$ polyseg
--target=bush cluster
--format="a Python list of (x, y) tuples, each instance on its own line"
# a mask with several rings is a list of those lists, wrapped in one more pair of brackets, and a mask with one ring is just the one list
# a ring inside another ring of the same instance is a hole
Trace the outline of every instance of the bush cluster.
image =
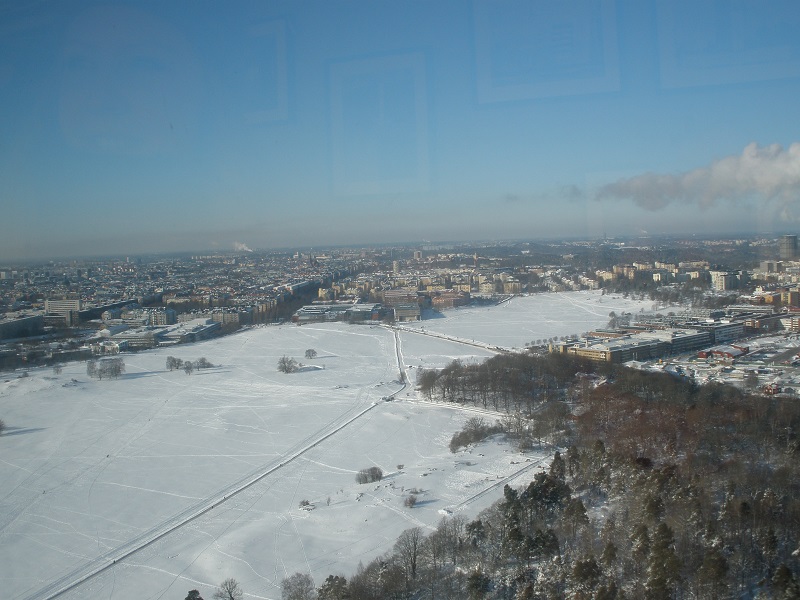
[(451, 452), (455, 453), (461, 448), (483, 440), (490, 436), (505, 431), (499, 422), (494, 425), (490, 425), (482, 418), (475, 417), (468, 420), (465, 424), (462, 430), (453, 435), (449, 447)]
[(356, 482), (360, 484), (371, 483), (376, 481), (380, 481), (383, 477), (383, 471), (378, 467), (373, 466), (368, 468), (362, 469), (356, 474)]

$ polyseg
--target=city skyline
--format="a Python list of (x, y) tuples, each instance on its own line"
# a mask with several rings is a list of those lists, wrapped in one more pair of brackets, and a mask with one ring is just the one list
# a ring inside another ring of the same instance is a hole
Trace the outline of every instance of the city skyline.
[(797, 230), (800, 181), (800, 135), (791, 119), (800, 87), (800, 12), (793, 3), (747, 4), (599, 1), (555, 5), (525, 1), (483, 2), (301, 2), (239, 3), (232, 8), (212, 3), (38, 3), (0, 8), (0, 193), (4, 223), (0, 257), (8, 261), (54, 257), (234, 249), (234, 243), (257, 249), (423, 241), (601, 237), (605, 235), (779, 233)]

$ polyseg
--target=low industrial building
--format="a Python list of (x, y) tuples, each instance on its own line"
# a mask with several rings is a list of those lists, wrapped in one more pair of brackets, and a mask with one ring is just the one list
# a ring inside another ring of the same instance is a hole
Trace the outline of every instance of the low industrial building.
[(0, 319), (0, 339), (9, 339), (27, 337), (43, 333), (44, 324), (44, 319), (42, 315), (29, 316), (12, 319)]
[[(707, 331), (666, 328), (620, 335), (620, 331), (610, 331), (606, 339), (588, 338), (578, 341), (556, 342), (550, 345), (550, 351), (566, 353), (596, 362), (622, 363), (633, 360), (647, 360), (694, 351), (709, 345), (712, 335)], [(594, 335), (602, 335), (602, 332), (594, 332)]]
[(401, 304), (394, 306), (394, 316), (395, 320), (400, 322), (407, 321), (419, 321), (421, 318), (421, 311), (418, 304)]
[(577, 345), (569, 346), (565, 349), (570, 355), (596, 362), (622, 363), (632, 360), (644, 360), (662, 357), (667, 353), (667, 345), (663, 342), (656, 339), (635, 339), (631, 337), (625, 337), (587, 345)]
[(333, 321), (348, 321), (352, 322), (375, 321), (380, 320), (386, 314), (381, 304), (323, 303), (316, 303), (304, 306), (297, 310), (292, 317), (292, 321), (296, 323)]
[(710, 358), (714, 358), (727, 361), (732, 361), (748, 353), (749, 348), (744, 346), (728, 345), (718, 345), (698, 352), (698, 357), (703, 359)]

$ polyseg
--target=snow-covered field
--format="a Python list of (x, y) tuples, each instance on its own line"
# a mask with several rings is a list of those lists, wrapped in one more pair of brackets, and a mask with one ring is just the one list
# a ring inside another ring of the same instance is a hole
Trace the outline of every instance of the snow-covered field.
[[(0, 438), (0, 578), (5, 598), (44, 598), (91, 575), (62, 598), (181, 598), (194, 587), (210, 598), (214, 587), (228, 576), (238, 580), (249, 598), (280, 598), (280, 579), (297, 571), (310, 572), (318, 584), (329, 574), (351, 575), (359, 565), (390, 549), (399, 533), (411, 526), (434, 527), (446, 511), (472, 516), (499, 498), (504, 482), (521, 484), (549, 460), (549, 452), (522, 454), (496, 439), (454, 455), (448, 449), (449, 439), (474, 412), (417, 401), (413, 388), (398, 383), (400, 363), (413, 383), (416, 368), (442, 366), (455, 358), (473, 362), (491, 355), (489, 350), (445, 339), (379, 327), (322, 324), (257, 328), (199, 344), (125, 355), (126, 374), (117, 380), (94, 381), (86, 376), (85, 363), (68, 364), (58, 376), (49, 369), (32, 369), (27, 377), (0, 373), (0, 416), (9, 428)], [(516, 298), (497, 308), (456, 310), (416, 326), (467, 340), (511, 347), (539, 338), (576, 333), (606, 324), (609, 311), (638, 310), (641, 305), (589, 292)], [(205, 357), (217, 367), (188, 374), (164, 370), (167, 355), (190, 360)], [(357, 470), (378, 465), (386, 475), (381, 482), (359, 485), (354, 481)], [(288, 375), (276, 371), (277, 360), (285, 354), (313, 366)], [(415, 488), (419, 491), (415, 508), (404, 507), (403, 499)], [(309, 347), (319, 354), (313, 361), (302, 358)], [(306, 499), (311, 511), (298, 506)]]
[(522, 348), (539, 339), (583, 333), (595, 328), (607, 325), (610, 313), (649, 311), (654, 307), (652, 301), (641, 301), (616, 295), (603, 295), (598, 291), (548, 293), (517, 297), (498, 306), (476, 308), (464, 307), (442, 313), (445, 318), (435, 318), (407, 325), (411, 328), (444, 334), (452, 338), (482, 343), (505, 348)]

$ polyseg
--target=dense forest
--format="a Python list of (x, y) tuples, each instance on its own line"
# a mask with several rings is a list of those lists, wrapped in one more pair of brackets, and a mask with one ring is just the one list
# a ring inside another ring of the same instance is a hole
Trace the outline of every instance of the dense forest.
[(298, 574), (284, 581), (284, 599), (535, 599), (573, 598), (577, 600), (648, 599), (800, 598), (800, 404), (796, 399), (748, 395), (735, 388), (717, 384), (700, 387), (671, 375), (577, 362), (565, 356), (499, 355), (477, 366), (453, 363), (443, 370), (422, 372), (417, 382), (429, 401), (464, 403), (500, 410), (508, 415), (494, 426), (473, 418), (453, 439), (450, 450), (457, 452), (484, 436), (501, 435), (524, 448), (550, 443), (564, 451), (555, 453), (550, 468), (519, 489), (506, 486), (502, 498), (472, 521), (457, 515), (443, 519), (434, 532), (413, 528), (402, 533), (391, 552), (362, 567), (348, 579), (334, 574), (315, 590), (307, 575)]

